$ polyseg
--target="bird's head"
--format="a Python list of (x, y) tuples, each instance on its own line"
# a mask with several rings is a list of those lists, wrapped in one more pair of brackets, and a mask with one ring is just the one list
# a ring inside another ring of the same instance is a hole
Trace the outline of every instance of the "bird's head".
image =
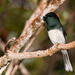
[(49, 13), (44, 16), (43, 15), (44, 20), (47, 24), (47, 30), (58, 28), (60, 27), (60, 23), (59, 19), (55, 13), (53, 12), (51, 12)]
[(49, 12), (51, 13), (48, 13), (44, 16), (43, 17), (46, 22), (51, 21), (54, 19), (59, 21), (59, 19), (55, 13), (53, 12)]

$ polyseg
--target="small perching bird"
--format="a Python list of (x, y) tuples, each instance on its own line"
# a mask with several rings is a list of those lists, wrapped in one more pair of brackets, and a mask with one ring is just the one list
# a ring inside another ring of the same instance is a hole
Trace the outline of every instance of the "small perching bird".
[[(48, 35), (50, 39), (53, 44), (61, 43), (62, 44), (66, 44), (67, 42), (67, 35), (65, 30), (59, 19), (55, 13), (53, 12), (51, 12), (49, 13), (44, 16), (43, 17), (46, 23), (47, 23), (47, 27)], [(73, 69), (71, 65), (67, 51), (68, 50), (61, 50), (63, 56), (65, 68), (66, 71), (73, 71)]]

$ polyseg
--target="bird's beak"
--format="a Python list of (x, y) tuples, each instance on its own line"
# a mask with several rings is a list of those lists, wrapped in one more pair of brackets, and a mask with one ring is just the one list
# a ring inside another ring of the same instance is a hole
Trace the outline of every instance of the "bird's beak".
[(43, 16), (43, 19), (46, 20), (47, 18), (47, 16)]

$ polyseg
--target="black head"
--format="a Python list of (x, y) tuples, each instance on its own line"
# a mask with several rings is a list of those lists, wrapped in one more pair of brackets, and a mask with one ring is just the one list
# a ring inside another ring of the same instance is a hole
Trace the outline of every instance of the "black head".
[(61, 24), (58, 17), (57, 16), (54, 12), (51, 12), (47, 14), (43, 17), (47, 24), (47, 30), (56, 29), (61, 27)]
[(46, 21), (48, 17), (50, 18), (54, 18), (58, 20), (59, 22), (59, 19), (55, 13), (53, 12), (51, 12), (49, 13), (44, 16), (43, 17), (45, 21)]

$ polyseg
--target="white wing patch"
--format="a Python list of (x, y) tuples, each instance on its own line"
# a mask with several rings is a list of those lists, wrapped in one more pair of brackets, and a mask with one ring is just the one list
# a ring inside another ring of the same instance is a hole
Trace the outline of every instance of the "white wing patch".
[(65, 38), (62, 31), (63, 30), (55, 29), (53, 30), (48, 31), (48, 36), (50, 37), (51, 41), (53, 44), (60, 43), (65, 43)]

